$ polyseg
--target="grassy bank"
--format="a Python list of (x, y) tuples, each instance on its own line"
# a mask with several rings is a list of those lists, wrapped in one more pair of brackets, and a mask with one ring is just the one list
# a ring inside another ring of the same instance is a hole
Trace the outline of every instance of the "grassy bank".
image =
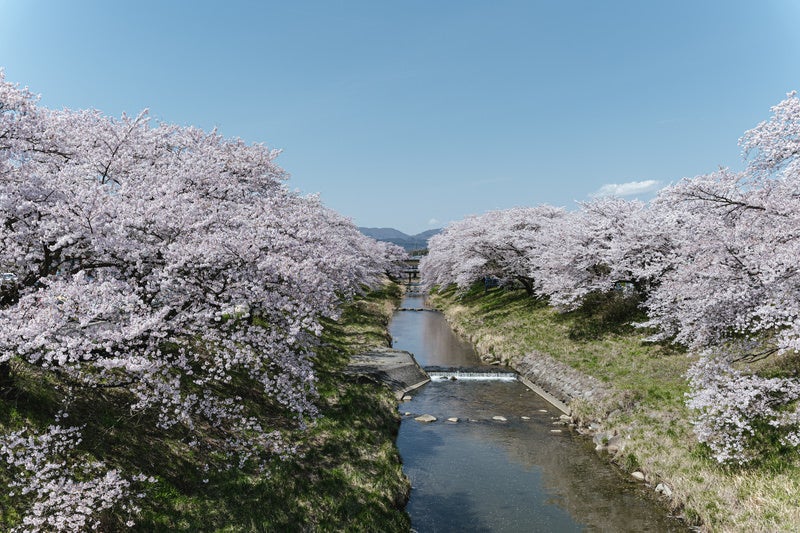
[(614, 313), (628, 313), (619, 302), (591, 307), (567, 314), (559, 314), (545, 304), (527, 297), (523, 291), (506, 291), (498, 288), (485, 291), (481, 287), (462, 295), (450, 290), (432, 295), (432, 303), (444, 312), (455, 329), (475, 343), (480, 353), (512, 364), (531, 351), (543, 352), (605, 383), (612, 393), (599, 403), (573, 405), (575, 416), (585, 423), (592, 421), (602, 424), (602, 431), (619, 435), (623, 449), (611, 458), (624, 469), (645, 472), (649, 485), (665, 484), (672, 492), (670, 503), (688, 522), (708, 531), (797, 531), (800, 518), (800, 461), (796, 455), (768, 460), (757, 466), (744, 469), (722, 468), (693, 437), (690, 413), (684, 404), (684, 395), (688, 389), (683, 375), (693, 360), (690, 356), (672, 347), (643, 343), (643, 333), (618, 320)]
[[(155, 531), (408, 531), (409, 522), (403, 508), (409, 488), (393, 441), (400, 423), (393, 394), (386, 388), (344, 376), (342, 372), (351, 355), (372, 346), (388, 345), (386, 326), (400, 293), (396, 286), (387, 286), (386, 290), (371, 293), (347, 306), (338, 322), (327, 322), (316, 362), (321, 417), (304, 431), (282, 421), (276, 410), (273, 421), (297, 447), (298, 453), (286, 459), (274, 458), (265, 475), (248, 468), (203, 472), (203, 464), (216, 461), (214, 457), (204, 457), (184, 444), (186, 436), (177, 431), (158, 430), (145, 417), (132, 417), (126, 407), (128, 399), (112, 392), (80, 397), (70, 423), (86, 423), (81, 451), (129, 472), (142, 472), (158, 479), (146, 488), (135, 530)], [(5, 432), (25, 426), (44, 427), (58, 409), (58, 396), (35, 368), (15, 367), (16, 395), (0, 402), (0, 431)], [(7, 530), (20, 519), (6, 490), (0, 491), (0, 530)], [(106, 530), (123, 529), (122, 519), (111, 515), (103, 522)], [(235, 390), (237, 394), (257, 404), (260, 396), (253, 390)], [(0, 467), (0, 486), (8, 483)], [(274, 405), (264, 404), (263, 409), (272, 413)]]

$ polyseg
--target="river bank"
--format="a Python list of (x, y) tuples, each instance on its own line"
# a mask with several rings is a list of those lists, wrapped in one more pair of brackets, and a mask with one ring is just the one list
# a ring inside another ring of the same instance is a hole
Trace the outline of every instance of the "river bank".
[(559, 314), (544, 304), (527, 297), (523, 292), (481, 288), (465, 294), (446, 291), (430, 296), (431, 304), (442, 311), (455, 330), (473, 343), (485, 361), (512, 366), (568, 405), (571, 413), (564, 423), (592, 436), (599, 452), (657, 492), (678, 516), (704, 531), (795, 531), (800, 518), (797, 500), (800, 495), (800, 465), (797, 458), (787, 458), (785, 464), (746, 469), (723, 469), (696, 442), (692, 431), (691, 416), (683, 401), (687, 389), (684, 374), (692, 359), (688, 355), (668, 346), (644, 344), (642, 333), (633, 329), (592, 322), (596, 318), (578, 313)]

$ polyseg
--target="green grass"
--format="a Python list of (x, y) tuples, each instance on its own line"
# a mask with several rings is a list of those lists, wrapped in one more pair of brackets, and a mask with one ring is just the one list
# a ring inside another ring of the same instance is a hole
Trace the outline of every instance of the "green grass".
[[(249, 467), (203, 471), (203, 464), (219, 464), (222, 458), (205, 454), (184, 444), (186, 435), (181, 430), (159, 431), (147, 415), (132, 416), (127, 408), (129, 400), (123, 393), (109, 391), (79, 396), (71, 409), (70, 423), (87, 423), (80, 452), (131, 472), (140, 472), (157, 477), (157, 482), (147, 487), (135, 531), (407, 531), (411, 525), (403, 509), (409, 489), (394, 442), (400, 424), (393, 393), (387, 388), (342, 373), (352, 354), (371, 347), (388, 345), (387, 324), (400, 293), (398, 287), (388, 284), (385, 289), (363, 296), (344, 308), (340, 321), (327, 321), (315, 361), (318, 377), (320, 417), (303, 430), (243, 381), (232, 385), (231, 393), (242, 396), (276, 427), (282, 429), (285, 439), (297, 446), (298, 453), (286, 459), (273, 458), (264, 474)], [(42, 428), (51, 422), (59, 404), (58, 383), (36, 368), (14, 364), (15, 394), (10, 398), (0, 399), (0, 431), (4, 432), (27, 426)], [(4, 490), (0, 492), (0, 530), (10, 529), (19, 519), (19, 511)], [(108, 516), (104, 522), (104, 530), (121, 530), (122, 517)], [(0, 487), (7, 484), (6, 472), (0, 467)], [(201, 432), (199, 439), (212, 437)]]
[[(605, 383), (612, 392), (598, 403), (572, 402), (573, 414), (585, 423), (601, 423), (604, 431), (614, 432), (624, 437), (625, 449), (611, 459), (627, 470), (638, 468), (647, 474), (650, 484), (665, 483), (674, 491), (671, 505), (691, 523), (709, 531), (796, 531), (800, 520), (800, 462), (797, 452), (790, 456), (777, 454), (753, 468), (743, 469), (724, 468), (711, 458), (706, 448), (697, 443), (692, 430), (691, 415), (684, 403), (688, 388), (684, 375), (694, 358), (679, 347), (643, 342), (646, 333), (631, 326), (631, 321), (642, 319), (635, 305), (617, 300), (615, 295), (606, 300), (599, 296), (587, 306), (569, 313), (558, 313), (544, 302), (531, 299), (522, 290), (512, 291), (476, 287), (463, 294), (449, 288), (432, 295), (432, 303), (444, 312), (455, 329), (474, 343), (480, 354), (512, 364), (533, 350), (545, 353)], [(763, 372), (797, 372), (797, 357), (765, 362)]]

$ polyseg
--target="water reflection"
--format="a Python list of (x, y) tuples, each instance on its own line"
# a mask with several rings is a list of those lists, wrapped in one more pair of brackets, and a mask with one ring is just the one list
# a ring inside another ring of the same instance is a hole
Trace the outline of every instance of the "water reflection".
[[(413, 353), (418, 363), (423, 366), (435, 365), (448, 366), (475, 366), (480, 364), (480, 359), (471, 344), (455, 334), (449, 326), (443, 316), (437, 312), (423, 312), (402, 311), (395, 313), (389, 329), (393, 340), (393, 347)], [(400, 306), (408, 308), (422, 308), (424, 300), (422, 296), (406, 296)]]
[[(664, 509), (646, 498), (641, 487), (625, 480), (581, 441), (566, 432), (553, 434), (553, 420), (559, 413), (519, 382), (430, 382), (415, 394), (412, 401), (401, 404), (401, 410), (417, 414), (427, 413), (437, 417), (439, 421), (427, 425), (416, 422), (409, 416), (403, 420), (397, 442), (404, 460), (404, 468), (414, 488), (407, 508), (416, 531), (684, 531), (680, 524), (666, 517)], [(495, 415), (506, 417), (506, 422), (493, 421)], [(446, 422), (448, 417), (459, 417), (459, 423)]]

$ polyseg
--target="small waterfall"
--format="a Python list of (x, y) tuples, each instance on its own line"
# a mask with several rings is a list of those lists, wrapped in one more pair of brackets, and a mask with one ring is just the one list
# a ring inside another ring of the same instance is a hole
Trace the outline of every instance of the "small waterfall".
[(461, 380), (503, 381), (517, 381), (517, 375), (514, 371), (492, 368), (485, 368), (479, 367), (475, 368), (463, 367), (457, 368), (435, 367), (426, 367), (425, 370), (432, 381)]
[(428, 373), (428, 374), (432, 381), (444, 381), (451, 380), (455, 381), (460, 380), (483, 381), (516, 381), (517, 379), (516, 375), (505, 373), (466, 373), (458, 372), (452, 373), (438, 372)]

